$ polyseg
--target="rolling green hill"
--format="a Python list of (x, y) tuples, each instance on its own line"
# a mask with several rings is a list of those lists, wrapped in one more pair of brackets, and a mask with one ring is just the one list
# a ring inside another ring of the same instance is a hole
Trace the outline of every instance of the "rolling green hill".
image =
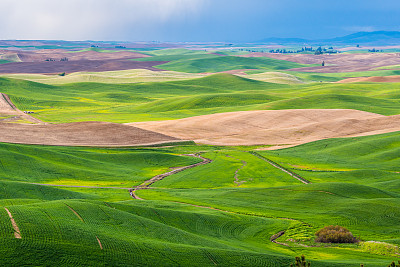
[(172, 119), (223, 112), (271, 109), (294, 109), (327, 108), (331, 109), (342, 108), (355, 109), (387, 115), (400, 114), (399, 102), (400, 96), (395, 85), (389, 83), (383, 84), (366, 83), (362, 84), (348, 84), (318, 83), (289, 85), (269, 83), (248, 79), (227, 74), (217, 74), (202, 78), (180, 81), (132, 84), (79, 83), (59, 85), (50, 85), (1, 77), (0, 82), (2, 92), (8, 94), (19, 109), (36, 111), (34, 115), (44, 121), (56, 123), (79, 121), (94, 121), (125, 122)]
[(139, 184), (157, 174), (168, 171), (170, 167), (176, 167), (189, 165), (197, 162), (200, 160), (189, 157), (182, 157), (175, 154), (167, 153), (160, 153), (152, 150), (122, 149), (79, 148), (69, 147), (48, 147), (28, 145), (21, 145), (0, 143), (0, 160), (2, 168), (0, 170), (0, 178), (3, 180), (24, 182), (69, 185), (100, 186), (131, 188)]
[(232, 56), (227, 52), (210, 53), (206, 51), (202, 50), (174, 49), (167, 49), (163, 50), (158, 50), (147, 53), (153, 57), (134, 59), (136, 61), (170, 61), (157, 67), (161, 69), (166, 70), (190, 73), (210, 73), (242, 69), (254, 69), (267, 71), (268, 70), (280, 70), (304, 67), (309, 65), (300, 64), (287, 61), (268, 58), (251, 58)]
[[(180, 173), (161, 181), (152, 190), (138, 191), (139, 196), (145, 199), (164, 200), (216, 208), (234, 213), (265, 217), (294, 219), (297, 223), (289, 228), (288, 233), (278, 239), (281, 243), (289, 243), (292, 248), (299, 248), (298, 244), (316, 246), (312, 241), (314, 231), (327, 225), (341, 225), (347, 227), (364, 241), (380, 241), (400, 245), (398, 222), (400, 215), (399, 203), (400, 197), (398, 187), (400, 175), (398, 174), (399, 132), (387, 134), (353, 138), (330, 139), (314, 142), (296, 147), (274, 151), (256, 151), (260, 154), (278, 163), (285, 168), (298, 174), (312, 182), (312, 184), (302, 184), (292, 177), (245, 151), (224, 149), (217, 150), (209, 149), (205, 155), (214, 160), (211, 164)], [(337, 247), (333, 246), (323, 252), (323, 258), (332, 260), (325, 266), (334, 266), (333, 261), (347, 262), (348, 266), (358, 266), (361, 262), (374, 267), (375, 256), (358, 254), (358, 246)], [(315, 259), (321, 256), (322, 251), (316, 248), (309, 248), (305, 253)], [(240, 181), (247, 181), (238, 185), (234, 182), (236, 173)], [(205, 146), (202, 151), (207, 151)]]
[(176, 60), (171, 62), (157, 66), (158, 68), (166, 70), (194, 73), (201, 73), (205, 72), (210, 73), (218, 72), (241, 69), (261, 69), (266, 71), (269, 70), (281, 70), (308, 66), (287, 61), (268, 58), (251, 58), (231, 56), (206, 56), (206, 58), (203, 57), (199, 58), (189, 58), (185, 60), (185, 57), (181, 59), (171, 58), (171, 60)]
[[(13, 235), (13, 229), (5, 210), (1, 208), (2, 241), (0, 246), (4, 256), (0, 258), (1, 264), (24, 265), (70, 265), (85, 266), (102, 264), (107, 265), (132, 265), (151, 266), (158, 265), (161, 258), (164, 265), (182, 265), (205, 266), (220, 263), (224, 266), (238, 264), (245, 266), (263, 265), (280, 266), (290, 261), (290, 257), (280, 257), (274, 252), (266, 253), (262, 243), (263, 237), (284, 225), (277, 220), (224, 214), (215, 211), (191, 210), (176, 204), (167, 204), (162, 207), (152, 203), (143, 205), (135, 202), (106, 203), (102, 202), (78, 200), (59, 200), (23, 205), (7, 206), (20, 230), (21, 239), (16, 239)], [(202, 228), (195, 227), (192, 222), (202, 223)]]

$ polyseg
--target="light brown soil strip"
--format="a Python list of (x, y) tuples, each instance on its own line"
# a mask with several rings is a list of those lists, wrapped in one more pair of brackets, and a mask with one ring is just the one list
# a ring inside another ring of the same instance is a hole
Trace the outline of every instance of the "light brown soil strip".
[(96, 237), (96, 238), (100, 247), (101, 250), (103, 250), (103, 247), (101, 242), (97, 236)]
[(14, 229), (14, 232), (15, 238), (20, 239), (22, 238), (21, 235), (20, 231), (10, 211), (5, 207), (4, 208), (8, 214), (10, 218), (12, 225)]
[(194, 164), (178, 168), (163, 174), (157, 175), (146, 181), (142, 183), (142, 184), (131, 189), (129, 189), (130, 194), (134, 199), (143, 200), (143, 199), (139, 197), (134, 193), (138, 190), (144, 189), (148, 189), (150, 186), (156, 182), (161, 180), (173, 174), (175, 174), (182, 171), (202, 165), (204, 165), (212, 162), (212, 160), (203, 157), (198, 154), (186, 154), (182, 156), (189, 156), (199, 158), (203, 160), (204, 161)]
[(255, 152), (248, 152), (259, 158), (267, 162), (274, 167), (288, 174), (294, 178), (305, 184), (311, 184), (311, 182), (305, 179), (299, 175), (286, 169), (278, 164), (266, 158)]
[(17, 110), (16, 106), (13, 104), (8, 95), (1, 93), (1, 95), (4, 100), (13, 110)]
[(71, 207), (68, 205), (64, 203), (79, 219), (83, 222), (84, 222), (83, 218)]

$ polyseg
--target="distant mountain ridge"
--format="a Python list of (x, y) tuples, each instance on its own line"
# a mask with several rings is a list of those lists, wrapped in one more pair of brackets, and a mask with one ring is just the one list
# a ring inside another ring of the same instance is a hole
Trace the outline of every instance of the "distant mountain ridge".
[(344, 36), (328, 39), (311, 40), (299, 38), (267, 38), (259, 41), (256, 43), (281, 44), (296, 44), (321, 45), (340, 45), (338, 44), (347, 45), (345, 44), (354, 45), (358, 44), (363, 45), (400, 45), (400, 31), (374, 31), (372, 32), (359, 32)]

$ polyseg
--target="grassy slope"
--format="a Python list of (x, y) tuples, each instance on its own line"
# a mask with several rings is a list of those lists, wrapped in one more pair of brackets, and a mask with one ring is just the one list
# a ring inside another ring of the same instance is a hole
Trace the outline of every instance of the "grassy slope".
[(207, 56), (204, 58), (194, 58), (179, 60), (156, 66), (161, 69), (193, 73), (200, 73), (207, 72), (209, 73), (226, 71), (240, 69), (251, 69), (274, 70), (281, 70), (306, 66), (301, 64), (286, 61), (267, 58), (248, 58), (232, 56)]
[[(129, 180), (130, 187), (158, 173), (167, 171), (169, 166), (189, 165), (197, 161), (196, 159), (176, 156), (179, 151), (165, 151), (154, 148), (138, 149), (110, 149), (59, 147), (0, 144), (1, 153), (0, 196), (0, 206), (9, 208), (19, 228), (22, 240), (15, 239), (10, 221), (4, 208), (0, 208), (0, 231), (2, 236), (0, 264), (13, 265), (78, 265), (83, 266), (103, 264), (108, 265), (130, 265), (153, 266), (162, 258), (165, 265), (185, 265), (189, 264), (197, 266), (212, 265), (219, 263), (226, 266), (238, 264), (245, 266), (263, 265), (280, 266), (288, 263), (292, 258), (280, 254), (270, 244), (265, 248), (265, 239), (288, 224), (280, 220), (229, 214), (179, 204), (158, 202), (136, 202), (131, 199), (127, 190), (108, 189), (104, 192), (98, 193), (99, 189), (61, 187), (49, 187), (30, 183), (56, 182), (60, 184), (69, 184), (68, 179), (62, 180), (61, 177), (69, 176), (75, 183), (84, 184), (95, 179), (95, 186), (106, 186), (115, 185), (116, 181)], [(97, 238), (102, 242), (103, 249), (100, 249)], [(60, 180), (53, 181), (58, 176)]]
[[(271, 235), (285, 229), (295, 229), (288, 232), (289, 237), (308, 240), (315, 230), (327, 224), (340, 224), (346, 226), (366, 240), (377, 240), (400, 244), (398, 236), (399, 229), (392, 225), (398, 225), (400, 197), (395, 190), (374, 187), (377, 181), (360, 182), (350, 180), (337, 182), (316, 180), (304, 175), (315, 183), (311, 185), (305, 185), (250, 154), (243, 147), (186, 146), (153, 148), (109, 149), (37, 146), (1, 144), (2, 166), (0, 178), (0, 205), (9, 208), (23, 236), (21, 240), (14, 239), (10, 221), (4, 209), (0, 209), (0, 230), (3, 237), (0, 248), (4, 255), (0, 261), (19, 265), (22, 261), (34, 265), (55, 264), (96, 265), (100, 262), (111, 265), (126, 264), (155, 265), (161, 257), (166, 265), (188, 265), (199, 266), (219, 264), (225, 266), (287, 266), (295, 255), (305, 254), (317, 266), (358, 266), (362, 262), (372, 266), (382, 266), (392, 258), (363, 252), (356, 246), (345, 247), (307, 248), (294, 245), (290, 248), (276, 245), (268, 241)], [(310, 144), (308, 162), (314, 162), (318, 166), (318, 151), (327, 143), (330, 150), (326, 153), (350, 162), (346, 166), (338, 165), (341, 169), (357, 166), (362, 162), (376, 170), (389, 172), (398, 166), (395, 156), (399, 133), (371, 137), (326, 140)], [(115, 189), (59, 188), (29, 184), (25, 182), (53, 182), (52, 177), (73, 176), (74, 181), (84, 184), (91, 180), (97, 186), (116, 185), (115, 181), (128, 181), (132, 185), (139, 181), (161, 172), (167, 171), (167, 167), (191, 164), (194, 159), (175, 155), (205, 151), (204, 156), (212, 159), (213, 163), (182, 172), (168, 177), (154, 185), (157, 189), (138, 191), (139, 196), (155, 201), (133, 201), (127, 191)], [(296, 159), (308, 148), (304, 146), (273, 152), (259, 152), (289, 167), (285, 160)], [(235, 212), (228, 213), (176, 203), (174, 201), (214, 207)], [(246, 181), (239, 186), (233, 182), (236, 170), (238, 181)], [(367, 142), (376, 144), (382, 149), (378, 151)], [(361, 144), (365, 151), (356, 151)], [(368, 158), (375, 161), (375, 166), (369, 163)], [(101, 241), (103, 250), (99, 246), (96, 237)], [(352, 151), (358, 155), (345, 156)], [(292, 218), (298, 221), (293, 221), (279, 218)]]
[(168, 171), (170, 167), (186, 166), (198, 162), (198, 160), (190, 157), (185, 158), (171, 153), (160, 153), (156, 151), (149, 150), (127, 149), (110, 149), (63, 147), (48, 147), (10, 144), (0, 143), (0, 159), (1, 163), (0, 176), (1, 180), (69, 185), (125, 187), (129, 188), (135, 186), (157, 174)]
[[(332, 139), (315, 142), (292, 148), (275, 151), (258, 152), (301, 175), (314, 183), (309, 185), (301, 184), (286, 174), (277, 174), (271, 166), (246, 152), (224, 150), (220, 151), (209, 150), (206, 155), (215, 161), (211, 164), (172, 176), (158, 183), (157, 189), (141, 191), (137, 194), (146, 199), (175, 201), (213, 207), (238, 213), (269, 217), (292, 218), (306, 224), (296, 230), (297, 238), (309, 239), (317, 229), (330, 224), (339, 224), (349, 228), (355, 235), (360, 235), (363, 240), (377, 240), (399, 245), (400, 241), (398, 237), (400, 231), (398, 227), (400, 215), (400, 195), (398, 189), (399, 174), (394, 171), (398, 171), (399, 133), (347, 139)], [(351, 250), (326, 249), (322, 257), (335, 261), (348, 261), (349, 266), (357, 266), (362, 262), (373, 265), (375, 256), (357, 254), (358, 248), (353, 246)], [(238, 187), (233, 182), (234, 173), (241, 165), (240, 160), (246, 160), (249, 164), (239, 171), (240, 179), (262, 175), (263, 179), (245, 183)], [(323, 252), (316, 248), (303, 251), (309, 258), (320, 258)], [(238, 160), (226, 157), (226, 155), (237, 158)], [(300, 167), (310, 171), (300, 171)], [(299, 237), (299, 233), (304, 232), (304, 236)], [(281, 240), (284, 243), (289, 236)], [(280, 184), (273, 183), (278, 179)], [(355, 175), (356, 170), (359, 174)]]
[[(108, 265), (127, 265), (154, 266), (163, 258), (163, 265), (184, 265), (201, 266), (221, 263), (225, 266), (239, 264), (243, 266), (265, 265), (274, 266), (286, 265), (290, 261), (289, 257), (279, 257), (278, 253), (266, 250), (262, 240), (285, 224), (277, 220), (225, 214), (219, 212), (190, 208), (177, 204), (138, 203), (134, 201), (114, 203), (80, 200), (59, 200), (8, 207), (20, 229), (22, 240), (17, 240), (13, 237), (11, 225), (4, 209), (1, 209), (1, 221), (3, 236), (0, 246), (4, 256), (0, 258), (0, 262), (15, 265), (27, 264), (36, 266), (52, 264), (90, 266), (101, 264)], [(97, 238), (101, 242), (103, 249), (99, 246)]]
[(400, 175), (399, 173), (400, 134), (398, 131), (393, 133), (355, 138), (342, 138), (329, 140), (325, 140), (314, 142), (289, 149), (272, 152), (262, 152), (272, 159), (278, 161), (288, 168), (292, 168), (311, 181), (320, 182), (348, 182), (372, 186), (400, 193), (398, 188)]
[(172, 119), (222, 112), (249, 110), (277, 109), (312, 108), (345, 108), (356, 109), (388, 115), (400, 114), (399, 101), (400, 95), (393, 84), (332, 84), (318, 83), (295, 85), (286, 85), (267, 83), (243, 78), (227, 74), (219, 74), (192, 80), (168, 82), (133, 84), (115, 84), (81, 83), (53, 86), (25, 81), (2, 78), (0, 82), (3, 92), (9, 94), (20, 110), (32, 110), (36, 112), (35, 116), (45, 121), (54, 122), (64, 122), (98, 120), (116, 122), (123, 122)]

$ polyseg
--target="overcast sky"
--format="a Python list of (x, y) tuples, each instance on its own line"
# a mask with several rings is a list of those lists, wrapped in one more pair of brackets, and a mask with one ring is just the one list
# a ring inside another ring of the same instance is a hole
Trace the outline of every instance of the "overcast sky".
[(39, 39), (62, 40), (106, 40), (129, 41), (221, 41), (236, 42), (254, 41), (270, 37), (295, 37), (316, 39), (341, 36), (359, 31), (388, 30), (400, 30), (400, 0), (332, 0), (328, 1), (312, 0), (148, 0), (0, 0), (0, 39)]

